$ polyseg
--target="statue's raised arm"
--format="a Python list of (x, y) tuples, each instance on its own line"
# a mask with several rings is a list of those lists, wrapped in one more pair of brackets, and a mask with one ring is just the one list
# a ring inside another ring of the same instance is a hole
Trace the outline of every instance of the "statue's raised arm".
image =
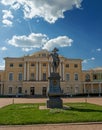
[(53, 72), (55, 72), (56, 74), (57, 70), (57, 69), (59, 65), (60, 60), (58, 55), (57, 51), (60, 51), (56, 48), (55, 48), (51, 51), (53, 52), (49, 55), (52, 56), (53, 62), (52, 60)]

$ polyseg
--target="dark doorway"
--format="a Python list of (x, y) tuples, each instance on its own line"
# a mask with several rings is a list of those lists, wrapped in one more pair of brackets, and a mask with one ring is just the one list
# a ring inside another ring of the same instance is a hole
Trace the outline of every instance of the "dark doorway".
[(42, 95), (45, 96), (46, 96), (47, 89), (48, 88), (44, 87), (42, 89)]
[(30, 95), (35, 95), (35, 89), (36, 88), (32, 87), (30, 89)]

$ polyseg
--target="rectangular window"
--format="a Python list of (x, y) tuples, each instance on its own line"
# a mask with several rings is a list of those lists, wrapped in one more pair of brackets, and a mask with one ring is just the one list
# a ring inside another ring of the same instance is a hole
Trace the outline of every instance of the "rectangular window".
[(69, 68), (69, 64), (66, 64), (66, 68)]
[(31, 80), (34, 80), (34, 73), (31, 73)]
[(46, 73), (43, 73), (43, 80), (46, 80)]
[(74, 74), (74, 80), (77, 81), (78, 81), (78, 74)]
[(21, 64), (19, 64), (19, 67), (23, 67), (23, 65)]
[(33, 63), (31, 63), (31, 67), (34, 67), (36, 65)]
[(13, 67), (13, 63), (10, 63), (10, 67)]
[(21, 81), (22, 81), (22, 73), (19, 73), (18, 76), (18, 80)]
[(66, 74), (66, 81), (69, 81), (70, 79), (70, 74)]
[(9, 94), (12, 94), (12, 87), (9, 87)]
[(13, 81), (13, 73), (9, 73), (9, 81)]
[(43, 67), (46, 67), (46, 63), (43, 63)]
[(74, 68), (78, 68), (78, 64), (74, 64)]
[(18, 87), (18, 93), (21, 94), (22, 92), (22, 87)]

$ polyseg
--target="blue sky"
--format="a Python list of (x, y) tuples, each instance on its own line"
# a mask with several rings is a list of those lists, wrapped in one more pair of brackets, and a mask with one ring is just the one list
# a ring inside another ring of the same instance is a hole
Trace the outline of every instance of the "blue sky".
[(42, 49), (46, 49), (50, 51), (55, 47), (58, 47), (59, 51), (60, 54), (66, 57), (71, 58), (75, 58), (82, 59), (83, 61), (83, 69), (89, 69), (98, 67), (102, 67), (102, 31), (102, 0), (62, 0), (48, 0), (50, 1), (44, 0), (7, 0), (0, 0), (0, 69), (4, 69), (4, 62), (3, 58), (6, 57), (19, 57), (24, 55), (31, 54)]

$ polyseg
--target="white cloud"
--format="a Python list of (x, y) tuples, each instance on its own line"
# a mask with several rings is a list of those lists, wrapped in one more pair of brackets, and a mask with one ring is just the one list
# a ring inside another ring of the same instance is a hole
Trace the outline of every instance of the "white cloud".
[(82, 63), (88, 63), (88, 59), (85, 59), (85, 61), (84, 59)]
[(101, 48), (99, 48), (97, 49), (95, 50), (99, 52), (101, 51)]
[(12, 19), (15, 17), (13, 16), (11, 11), (9, 10), (2, 10), (2, 11), (4, 15), (3, 14), (3, 19), (11, 18)]
[(81, 4), (83, 0), (50, 0), (52, 1), (48, 0), (28, 0), (30, 1), (26, 0), (1, 0), (1, 3), (5, 5), (5, 6), (9, 5), (12, 8), (16, 10), (20, 8), (20, 6), (23, 7), (24, 16), (25, 18), (29, 18), (31, 19), (35, 17), (40, 17), (45, 18), (43, 19), (50, 23), (55, 23), (56, 20), (58, 20), (58, 18), (64, 18), (64, 12), (69, 11), (67, 10), (72, 10), (74, 8), (80, 8), (81, 6)]
[(52, 39), (46, 42), (46, 43), (43, 47), (43, 49), (47, 49), (50, 50), (54, 48), (55, 47), (64, 47), (71, 46), (71, 45), (73, 41), (73, 40), (66, 36), (59, 36), (59, 37)]
[(89, 60), (93, 60), (92, 61), (96, 59), (93, 57)]
[(3, 62), (0, 58), (0, 70), (4, 70), (5, 66), (4, 60)]
[(11, 20), (15, 17), (13, 16), (11, 11), (9, 10), (2, 10), (3, 15), (2, 19), (2, 23), (6, 26), (12, 26), (12, 24), (13, 24)]
[(12, 22), (9, 20), (6, 19), (2, 20), (2, 22), (4, 25), (5, 26), (12, 26)]
[(0, 70), (4, 70), (5, 66), (4, 65), (0, 65)]
[(44, 49), (51, 50), (55, 47), (64, 47), (71, 46), (71, 45), (73, 41), (73, 40), (66, 36), (60, 36), (56, 38), (52, 39), (49, 39), (49, 37), (47, 35), (39, 33), (35, 34), (36, 33), (31, 33), (30, 35), (26, 36), (27, 35), (19, 36), (13, 36), (11, 40), (8, 41), (9, 44), (13, 46), (22, 48), (23, 51), (29, 51), (34, 48), (40, 48)]
[(95, 59), (95, 57), (93, 57), (89, 59), (84, 59), (82, 63), (86, 63), (85, 64), (91, 61), (94, 61)]
[(22, 48), (22, 51), (28, 52), (34, 49), (32, 48)]
[(15, 46), (15, 47), (19, 47), (23, 48), (26, 47), (24, 48), (30, 47), (31, 49), (31, 47), (35, 48), (39, 48), (44, 44), (45, 44), (48, 38), (45, 34), (37, 33), (39, 34), (32, 33), (28, 36), (25, 35), (21, 36), (13, 36), (11, 40), (8, 41), (9, 44)]
[(0, 48), (1, 51), (6, 51), (8, 49), (5, 47), (1, 47), (3, 48)]

